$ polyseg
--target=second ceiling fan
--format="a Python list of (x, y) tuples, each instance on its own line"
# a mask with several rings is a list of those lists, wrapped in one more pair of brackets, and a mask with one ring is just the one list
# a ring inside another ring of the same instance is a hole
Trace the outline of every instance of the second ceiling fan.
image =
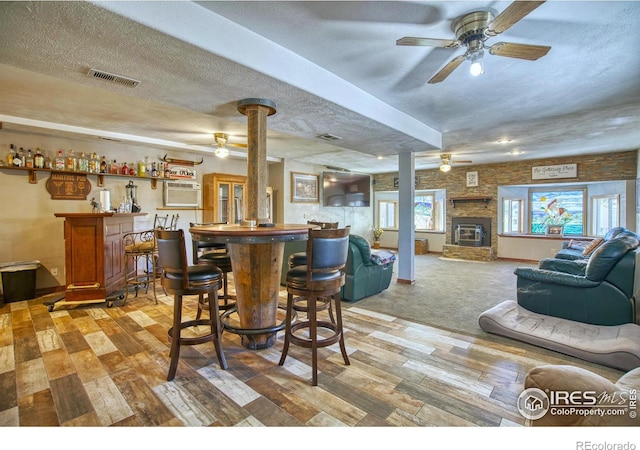
[(531, 12), (545, 2), (541, 1), (514, 1), (504, 11), (495, 17), (491, 11), (485, 10), (472, 12), (459, 17), (453, 24), (452, 28), (456, 35), (456, 39), (452, 40), (417, 37), (404, 37), (396, 41), (396, 45), (411, 46), (425, 46), (451, 48), (466, 47), (466, 52), (450, 61), (435, 75), (427, 82), (431, 84), (442, 82), (459, 66), (467, 59), (471, 62), (470, 73), (475, 76), (484, 73), (483, 57), (485, 48), (492, 55), (533, 61), (547, 54), (551, 47), (545, 46), (500, 42), (489, 47), (485, 46), (485, 41), (504, 32)]

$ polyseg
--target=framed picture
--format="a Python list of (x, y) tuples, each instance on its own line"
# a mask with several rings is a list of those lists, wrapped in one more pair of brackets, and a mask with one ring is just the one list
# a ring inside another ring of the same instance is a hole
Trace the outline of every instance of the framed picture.
[(479, 172), (476, 171), (472, 172), (467, 172), (466, 175), (466, 186), (469, 187), (477, 187), (478, 185), (478, 173)]
[(291, 172), (291, 187), (292, 203), (319, 203), (319, 175)]
[(547, 225), (547, 235), (562, 235), (563, 233), (563, 226), (561, 225)]

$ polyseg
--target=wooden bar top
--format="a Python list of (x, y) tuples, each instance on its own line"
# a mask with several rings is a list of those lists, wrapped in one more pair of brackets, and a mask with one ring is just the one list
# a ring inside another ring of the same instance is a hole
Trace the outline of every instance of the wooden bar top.
[(221, 243), (255, 243), (282, 242), (308, 239), (308, 233), (310, 229), (319, 229), (319, 226), (310, 224), (275, 224), (271, 227), (247, 227), (234, 224), (226, 225), (212, 225), (191, 227), (189, 230), (193, 238), (198, 240)]
[(83, 213), (54, 213), (54, 217), (69, 217), (76, 218), (89, 217), (93, 218), (98, 217), (109, 217), (113, 216), (124, 217), (133, 217), (146, 215), (148, 213), (116, 213), (112, 212), (98, 213), (87, 213), (81, 212)]

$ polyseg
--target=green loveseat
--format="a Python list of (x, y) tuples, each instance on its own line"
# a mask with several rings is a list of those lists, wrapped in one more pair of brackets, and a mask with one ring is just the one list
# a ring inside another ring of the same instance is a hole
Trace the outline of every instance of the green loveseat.
[[(372, 261), (370, 245), (366, 239), (357, 235), (349, 235), (349, 246), (347, 262), (345, 267), (346, 279), (341, 294), (343, 300), (354, 301), (376, 294), (388, 288), (392, 279), (394, 261)], [(286, 285), (286, 275), (288, 270), (288, 261), (291, 254), (306, 251), (306, 242), (302, 241), (286, 242), (282, 264), (281, 285)]]

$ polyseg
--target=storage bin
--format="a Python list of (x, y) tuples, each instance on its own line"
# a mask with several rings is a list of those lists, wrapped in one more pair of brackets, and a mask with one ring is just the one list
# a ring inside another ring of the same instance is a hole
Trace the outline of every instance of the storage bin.
[(5, 263), (0, 263), (0, 269), (4, 302), (13, 302), (35, 298), (36, 276), (36, 271), (40, 266), (40, 261), (20, 261)]

